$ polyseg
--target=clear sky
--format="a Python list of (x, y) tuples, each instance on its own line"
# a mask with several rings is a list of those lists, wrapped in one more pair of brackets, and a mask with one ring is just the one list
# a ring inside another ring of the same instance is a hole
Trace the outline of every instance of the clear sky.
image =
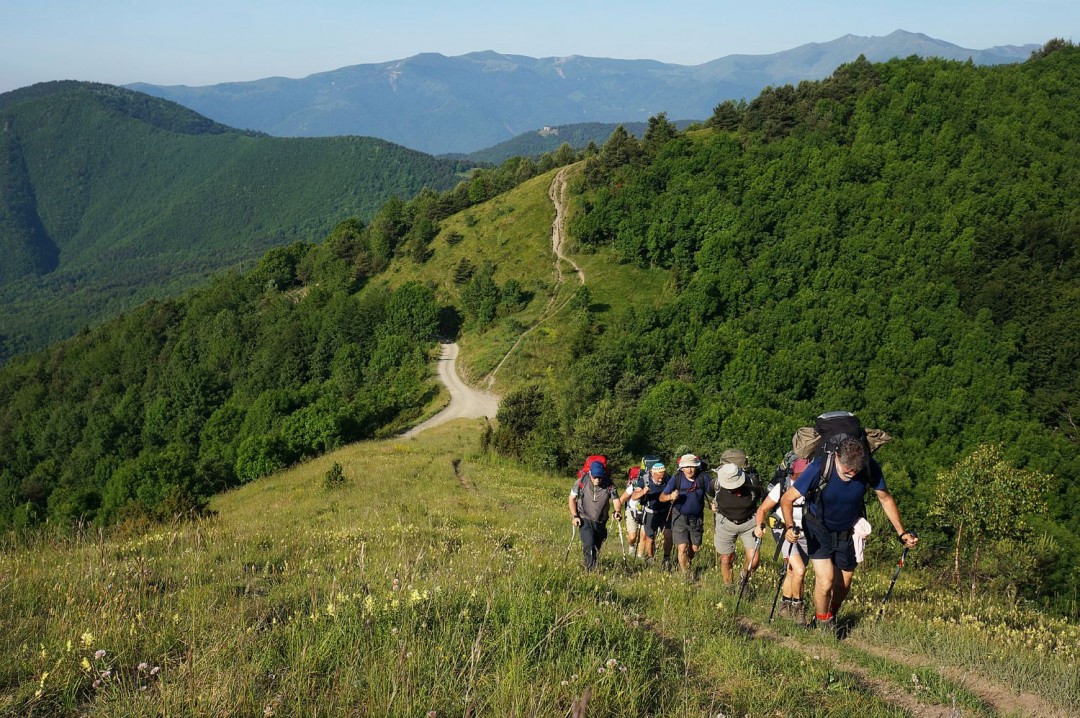
[(1056, 36), (1080, 42), (1080, 0), (672, 0), (163, 0), (0, 0), (0, 92), (46, 80), (71, 79), (123, 84), (140, 81), (156, 84), (203, 85), (280, 76), (296, 78), (349, 65), (394, 61), (426, 51), (454, 55), (483, 50), (537, 57), (576, 55), (625, 59), (650, 59), (690, 66), (735, 53), (768, 54), (812, 42), (826, 42), (847, 34), (879, 37), (898, 29), (922, 33), (970, 49), (1044, 42)]

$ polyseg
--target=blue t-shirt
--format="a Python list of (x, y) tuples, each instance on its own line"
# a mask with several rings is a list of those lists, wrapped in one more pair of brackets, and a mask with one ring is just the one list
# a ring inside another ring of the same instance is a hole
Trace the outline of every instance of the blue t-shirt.
[(639, 499), (641, 506), (654, 512), (661, 512), (666, 513), (667, 509), (666, 505), (660, 502), (659, 497), (664, 491), (669, 482), (671, 477), (665, 472), (660, 483), (655, 483), (650, 476), (640, 476), (635, 483), (635, 488), (646, 488), (648, 492)]
[(706, 491), (710, 489), (710, 479), (708, 474), (698, 473), (693, 480), (687, 479), (683, 471), (679, 470), (671, 477), (662, 492), (668, 494), (677, 489), (680, 492), (674, 503), (677, 514), (692, 517), (703, 517), (705, 504), (704, 495)]
[[(863, 513), (864, 496), (868, 490), (887, 490), (880, 466), (874, 459), (870, 458), (866, 467), (848, 482), (839, 477), (834, 461), (831, 473), (820, 501), (808, 501), (806, 505), (809, 512), (822, 521), (829, 531), (840, 532), (851, 530)], [(823, 457), (812, 462), (792, 485), (801, 495), (805, 496), (817, 487), (827, 459)], [(824, 516), (819, 515), (823, 508)]]

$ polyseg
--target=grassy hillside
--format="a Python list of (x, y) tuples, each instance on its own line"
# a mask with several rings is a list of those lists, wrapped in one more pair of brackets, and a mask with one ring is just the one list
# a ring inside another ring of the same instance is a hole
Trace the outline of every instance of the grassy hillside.
[[(882, 621), (875, 621), (896, 545), (872, 538), (867, 562), (858, 573), (841, 643), (779, 620), (767, 625), (775, 568), (768, 560), (738, 614), (707, 552), (693, 581), (619, 560), (614, 527), (597, 576), (581, 572), (565, 516), (567, 480), (478, 455), (482, 424), (459, 422), (409, 440), (360, 443), (214, 499), (214, 518), (123, 536), (84, 535), (0, 552), (0, 591), (0, 652), (0, 715), (380, 715), (565, 715), (588, 694), (584, 715), (917, 716), (1075, 715), (1080, 706), (1076, 627), (1028, 613), (1016, 606), (979, 600), (960, 606), (926, 588), (930, 576), (905, 568)], [(347, 485), (327, 490), (324, 477), (335, 462), (342, 467)]]
[(272, 247), (299, 240), (318, 241), (340, 220), (354, 215), (368, 220), (391, 196), (412, 197), (424, 187), (446, 190), (461, 180), (462, 163), (442, 160), (371, 138), (280, 139), (233, 130), (209, 121), (173, 103), (111, 86), (66, 82), (35, 86), (0, 96), (0, 249), (11, 260), (0, 266), (0, 362), (15, 353), (41, 347), (150, 298), (169, 296), (200, 283), (213, 271), (253, 261)]

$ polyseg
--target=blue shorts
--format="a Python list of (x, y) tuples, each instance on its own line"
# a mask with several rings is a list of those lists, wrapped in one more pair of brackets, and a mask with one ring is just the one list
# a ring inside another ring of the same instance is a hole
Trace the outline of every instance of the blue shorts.
[(807, 548), (810, 559), (830, 559), (835, 566), (843, 571), (854, 571), (857, 566), (854, 544), (851, 530), (840, 532), (832, 532), (820, 521), (807, 512), (804, 516), (803, 523), (803, 529), (806, 536)]
[(655, 538), (658, 533), (671, 529), (671, 523), (668, 510), (666, 508), (662, 510), (648, 511), (644, 512), (644, 531), (646, 536), (651, 539)]

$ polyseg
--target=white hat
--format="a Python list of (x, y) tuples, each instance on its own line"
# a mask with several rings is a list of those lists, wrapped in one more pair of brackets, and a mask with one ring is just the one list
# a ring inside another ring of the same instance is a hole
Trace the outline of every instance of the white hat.
[(716, 482), (719, 487), (729, 490), (734, 490), (739, 488), (745, 483), (745, 475), (742, 469), (733, 463), (726, 463), (719, 466), (716, 470)]
[(687, 467), (700, 467), (701, 463), (698, 457), (692, 454), (684, 454), (679, 458), (678, 468), (681, 469)]

